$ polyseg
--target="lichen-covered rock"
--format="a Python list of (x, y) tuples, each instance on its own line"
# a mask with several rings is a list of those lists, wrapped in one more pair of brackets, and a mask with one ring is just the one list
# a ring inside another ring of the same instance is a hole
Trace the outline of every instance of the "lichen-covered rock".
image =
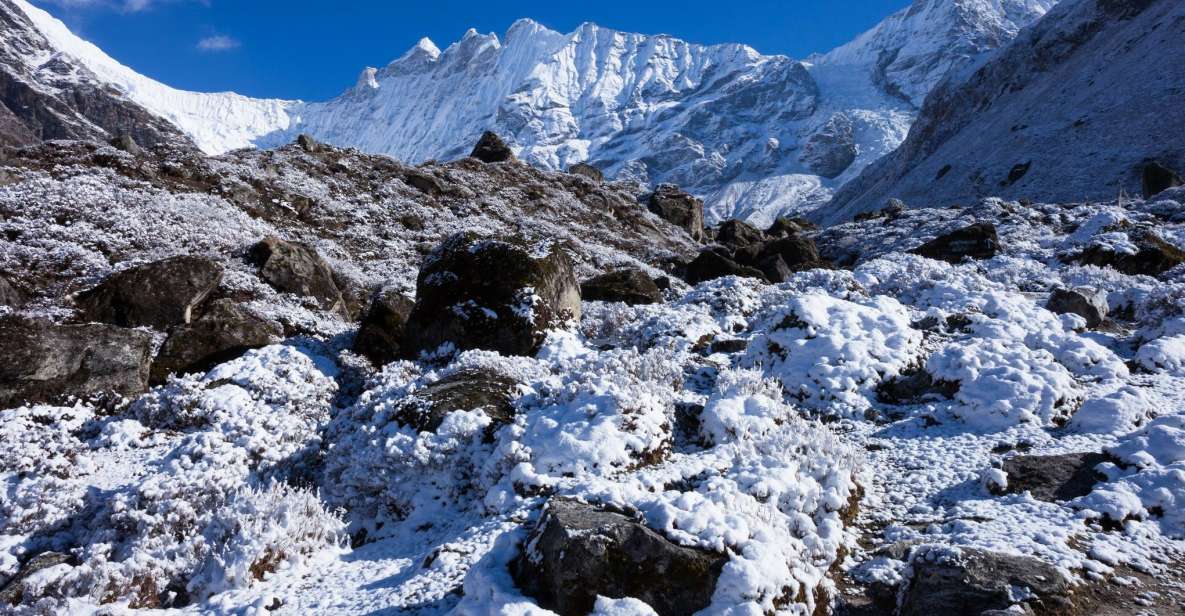
[(581, 297), (586, 300), (622, 302), (632, 305), (660, 303), (662, 299), (662, 292), (651, 277), (637, 268), (628, 268), (607, 273), (584, 281), (581, 285)]
[(588, 163), (580, 162), (570, 166), (568, 170), (569, 173), (586, 177), (596, 183), (602, 183), (604, 180), (604, 175), (598, 168)]
[(469, 156), (486, 163), (493, 163), (509, 161), (516, 159), (513, 152), (509, 146), (504, 142), (502, 138), (492, 131), (486, 131), (482, 135)]
[(522, 241), (487, 239), (470, 231), (449, 236), (424, 262), (417, 280), (416, 302), (408, 321), (402, 351), (405, 357), (415, 357), (422, 352), (433, 352), (447, 343), (457, 350), (483, 349), (496, 351), (506, 355), (531, 355), (538, 349), (548, 330), (580, 317), (580, 291), (571, 262), (560, 244), (542, 241), (531, 246)]
[(329, 265), (313, 247), (302, 243), (287, 241), (270, 235), (258, 243), (251, 250), (252, 257), (259, 266), (259, 276), (279, 291), (310, 297), (316, 300), (321, 308), (328, 311), (344, 311), (344, 299), (335, 281), (333, 272)]
[(377, 365), (384, 365), (400, 357), (406, 325), (414, 304), (413, 300), (394, 289), (386, 289), (375, 296), (363, 320), (355, 337), (353, 350), (365, 356)]
[(102, 322), (125, 327), (145, 326), (163, 329), (192, 321), (199, 306), (218, 286), (223, 276), (224, 267), (213, 259), (199, 256), (177, 256), (132, 267), (110, 275), (96, 286), (80, 294), (75, 302), (87, 320)]
[(45, 321), (25, 319), (11, 315), (0, 319), (0, 355), (5, 359), (0, 364), (0, 407), (8, 407), (25, 402), (46, 402), (69, 396), (83, 397), (103, 394), (134, 395), (147, 389), (153, 337), (148, 333), (104, 324), (60, 325)]
[(661, 184), (649, 198), (648, 207), (655, 214), (676, 226), (685, 230), (693, 240), (700, 241), (704, 240), (703, 213), (703, 201), (681, 190), (677, 186), (670, 184)]
[(151, 377), (154, 383), (164, 382), (170, 374), (180, 374), (192, 372), (203, 372), (218, 364), (235, 358), (248, 350), (274, 343), (282, 336), (283, 331), (279, 324), (264, 318), (229, 300), (224, 299), (213, 302), (201, 318), (173, 329), (161, 347), (152, 365)]
[(965, 258), (981, 260), (995, 256), (1000, 246), (998, 235), (994, 225), (986, 222), (980, 222), (958, 229), (935, 238), (914, 249), (910, 252), (929, 258), (958, 264)]
[(937, 614), (956, 616), (978, 616), (985, 611), (1006, 609), (1015, 603), (1042, 604), (1049, 608), (1068, 595), (1070, 583), (1054, 566), (1032, 557), (998, 553), (972, 548), (949, 548), (934, 546), (920, 546), (913, 551), (910, 561), (911, 574), (902, 593), (898, 612), (899, 616), (929, 616)]
[(1076, 262), (1110, 268), (1126, 274), (1157, 276), (1185, 261), (1185, 251), (1167, 242), (1151, 230), (1141, 229), (1127, 234), (1137, 250), (1135, 254), (1115, 250), (1109, 247), (1098, 245), (1091, 246), (1074, 258)]
[(1088, 328), (1094, 328), (1099, 326), (1107, 316), (1108, 308), (1106, 292), (1085, 288), (1068, 289), (1058, 288), (1053, 291), (1046, 306), (1050, 311), (1060, 314), (1076, 314), (1084, 318)]
[(765, 276), (760, 269), (741, 265), (734, 260), (713, 250), (704, 250), (691, 262), (686, 267), (685, 279), (688, 283), (694, 284), (726, 276), (736, 276), (754, 278), (765, 280)]
[(1089, 494), (1095, 485), (1104, 478), (1095, 470), (1096, 466), (1108, 459), (1104, 454), (1088, 452), (1045, 456), (1015, 456), (1004, 460), (1002, 468), (1007, 476), (1007, 485), (997, 491), (1004, 494), (1029, 492), (1035, 499), (1050, 502), (1071, 500)]
[(565, 616), (589, 614), (598, 596), (639, 599), (661, 616), (692, 614), (708, 606), (727, 557), (703, 550), (679, 546), (640, 523), (620, 514), (602, 511), (574, 500), (552, 498), (524, 545), (524, 553), (511, 565), (514, 578), (524, 593), (535, 598), (540, 605)]
[(492, 420), (491, 429), (510, 422), (514, 416), (513, 400), (515, 396), (516, 382), (508, 377), (484, 370), (468, 369), (452, 374), (400, 400), (394, 412), (394, 417), (400, 424), (411, 426), (420, 432), (435, 432), (447, 415), (455, 411), (481, 411)]

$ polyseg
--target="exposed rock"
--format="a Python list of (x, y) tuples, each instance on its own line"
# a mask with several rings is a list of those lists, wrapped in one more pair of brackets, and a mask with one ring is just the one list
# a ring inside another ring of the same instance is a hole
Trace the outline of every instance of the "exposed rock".
[(913, 253), (929, 258), (958, 264), (965, 258), (978, 259), (988, 259), (995, 256), (999, 248), (999, 239), (994, 225), (986, 222), (979, 222), (940, 236), (912, 250)]
[(147, 153), (135, 140), (130, 134), (122, 134), (109, 141), (111, 145), (136, 157), (141, 157), (146, 155)]
[(660, 303), (662, 299), (662, 292), (655, 283), (647, 274), (636, 268), (628, 268), (607, 273), (585, 281), (581, 285), (581, 295), (584, 300), (623, 302), (631, 305)]
[(212, 259), (199, 256), (177, 256), (128, 268), (110, 275), (96, 286), (78, 295), (76, 303), (86, 319), (127, 327), (145, 326), (163, 329), (192, 321), (198, 307), (218, 287), (223, 275), (224, 267)]
[(153, 336), (144, 332), (102, 324), (58, 325), (47, 321), (29, 320), (11, 315), (0, 319), (0, 355), (5, 358), (0, 364), (0, 407), (7, 408), (23, 402), (49, 402), (67, 396), (83, 397), (103, 394), (134, 395), (147, 390)]
[[(428, 195), (438, 195), (444, 191), (444, 187), (439, 179), (433, 175), (413, 169), (408, 171), (403, 178), (405, 183)], [(420, 227), (422, 230), (422, 223)]]
[(690, 263), (686, 267), (685, 280), (691, 284), (696, 284), (713, 279), (731, 275), (754, 278), (765, 280), (764, 274), (758, 269), (741, 265), (732, 259), (711, 250), (704, 250)]
[(1073, 453), (1060, 455), (1038, 456), (1014, 456), (1003, 461), (1003, 468), (1008, 478), (1006, 488), (1001, 493), (1021, 493), (1028, 491), (1035, 499), (1052, 502), (1072, 500), (1090, 493), (1094, 485), (1106, 478), (1094, 470), (1097, 465), (1108, 460), (1102, 453)]
[(400, 357), (406, 323), (414, 305), (414, 301), (394, 289), (387, 289), (376, 295), (363, 319), (356, 335), (353, 348), (357, 352), (365, 356), (378, 366), (384, 365)]
[(260, 267), (260, 277), (279, 291), (310, 297), (316, 300), (321, 308), (330, 311), (345, 312), (343, 297), (335, 281), (333, 272), (329, 265), (313, 247), (302, 243), (288, 241), (269, 235), (252, 248), (252, 258)]
[(801, 217), (783, 217), (777, 218), (765, 232), (765, 235), (770, 238), (777, 238), (789, 235), (800, 235), (806, 231), (817, 230), (819, 226)]
[(322, 144), (307, 134), (302, 133), (297, 137), (296, 142), (298, 146), (306, 152), (315, 154), (320, 152), (323, 148)]
[(918, 403), (930, 398), (936, 397), (951, 398), (958, 390), (960, 385), (956, 382), (944, 381), (935, 381), (931, 375), (924, 370), (919, 369), (907, 372), (881, 382), (876, 389), (877, 398), (880, 402), (897, 405)]
[(702, 241), (704, 237), (703, 216), (703, 201), (681, 190), (677, 186), (670, 184), (660, 184), (648, 200), (648, 207), (650, 211), (678, 227), (684, 229), (695, 241)]
[(38, 572), (59, 565), (72, 563), (73, 559), (70, 555), (57, 552), (43, 552), (30, 559), (20, 568), (19, 572), (0, 589), (0, 604), (16, 605), (22, 602), (25, 589), (24, 581)]
[(0, 306), (7, 306), (13, 308), (18, 308), (24, 304), (26, 295), (17, 288), (4, 276), (0, 276)]
[(853, 126), (851, 120), (844, 113), (836, 113), (816, 132), (808, 138), (803, 149), (801, 160), (814, 173), (825, 178), (835, 178), (848, 169), (857, 157), (858, 151), (853, 134)]
[(492, 420), (492, 428), (507, 424), (513, 419), (515, 412), (513, 405), (517, 383), (513, 379), (494, 373), (473, 369), (469, 369), (452, 374), (400, 400), (393, 415), (400, 424), (410, 426), (421, 432), (434, 432), (448, 414), (457, 411), (471, 411), (480, 410)]
[(762, 242), (766, 239), (763, 233), (758, 229), (741, 220), (731, 219), (721, 224), (716, 233), (716, 242), (734, 248), (738, 248)]
[(1157, 276), (1185, 261), (1185, 251), (1167, 242), (1150, 230), (1139, 230), (1128, 235), (1137, 248), (1137, 254), (1119, 252), (1100, 246), (1091, 246), (1073, 259), (1080, 263), (1112, 268), (1125, 274)]
[(1015, 602), (1022, 602), (1023, 597), (1030, 597), (1027, 602), (1053, 605), (1066, 598), (1071, 584), (1055, 567), (1032, 557), (1004, 554), (972, 548), (951, 548), (920, 546), (914, 550), (910, 562), (912, 573), (902, 594), (898, 614), (902, 616), (929, 616), (937, 614), (956, 616), (977, 616), (987, 610), (1006, 609)]
[(1185, 185), (1185, 180), (1176, 172), (1157, 162), (1152, 162), (1144, 166), (1141, 176), (1142, 193), (1145, 199), (1149, 199), (1170, 188), (1181, 186)]
[(204, 315), (191, 323), (179, 326), (173, 329), (161, 347), (153, 363), (151, 376), (154, 383), (164, 382), (170, 374), (181, 374), (206, 371), (218, 364), (235, 358), (248, 350), (277, 342), (284, 332), (279, 324), (261, 317), (230, 300), (222, 299), (211, 303)]
[[(832, 265), (822, 258), (814, 241), (807, 237), (799, 235), (789, 235), (784, 237), (768, 241), (760, 245), (759, 249), (751, 261), (741, 261), (745, 263), (759, 263), (773, 256), (780, 256), (791, 271), (795, 272), (818, 268), (828, 268)], [(742, 256), (738, 252), (738, 260)]]
[(1076, 314), (1084, 318), (1088, 328), (1094, 328), (1099, 326), (1107, 316), (1108, 310), (1107, 296), (1105, 292), (1087, 288), (1065, 289), (1059, 288), (1054, 290), (1046, 305), (1047, 309), (1058, 314)]
[(486, 163), (495, 163), (515, 160), (515, 157), (510, 147), (495, 133), (491, 131), (485, 131), (472, 151), (470, 157), (475, 158)]
[(524, 593), (537, 599), (541, 606), (565, 616), (589, 614), (598, 595), (613, 598), (631, 597), (646, 603), (660, 616), (690, 615), (708, 606), (727, 557), (707, 551), (679, 546), (641, 524), (621, 514), (605, 512), (569, 499), (552, 498), (524, 545), (525, 552), (511, 564), (514, 579)]
[(902, 200), (895, 198), (890, 198), (887, 202), (885, 207), (875, 211), (859, 213), (854, 217), (854, 221), (858, 222), (886, 218), (891, 220), (899, 215), (907, 209), (906, 205)]
[(774, 254), (766, 257), (757, 262), (756, 268), (762, 272), (766, 280), (772, 283), (779, 283), (787, 281), (794, 273), (780, 254)]
[(570, 166), (568, 170), (569, 173), (586, 177), (598, 184), (604, 182), (604, 175), (599, 169), (592, 165), (584, 162), (580, 162)]
[(424, 351), (434, 351), (449, 342), (458, 350), (479, 349), (494, 350), (506, 355), (530, 355), (538, 348), (548, 330), (580, 317), (580, 290), (569, 258), (558, 244), (545, 242), (530, 246), (518, 240), (503, 241), (483, 238), (471, 231), (450, 236), (428, 257), (419, 272), (415, 306), (409, 318), (402, 350), (405, 356), (414, 357)]

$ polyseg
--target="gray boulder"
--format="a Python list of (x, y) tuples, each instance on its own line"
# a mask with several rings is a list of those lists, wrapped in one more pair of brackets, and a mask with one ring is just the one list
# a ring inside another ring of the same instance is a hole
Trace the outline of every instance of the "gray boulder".
[(510, 147), (506, 144), (502, 138), (492, 131), (485, 131), (472, 151), (470, 157), (475, 158), (486, 163), (495, 163), (515, 160), (515, 156)]
[(396, 290), (389, 288), (376, 295), (361, 323), (354, 342), (354, 350), (370, 359), (375, 365), (382, 366), (401, 357), (401, 351), (406, 324), (414, 306), (414, 301)]
[(660, 184), (648, 200), (649, 210), (670, 223), (685, 230), (691, 238), (697, 241), (703, 241), (704, 237), (703, 214), (703, 201), (681, 190), (677, 186), (670, 184)]
[(82, 397), (106, 394), (129, 396), (141, 393), (147, 389), (152, 345), (152, 336), (144, 332), (102, 324), (60, 325), (45, 321), (25, 319), (10, 314), (0, 319), (0, 355), (5, 358), (0, 364), (0, 408), (8, 408), (24, 402), (50, 402), (68, 396)]
[(651, 277), (637, 268), (628, 268), (607, 273), (585, 281), (581, 285), (582, 299), (598, 301), (623, 302), (630, 305), (660, 303), (662, 299), (662, 292)]
[[(1066, 601), (1070, 590), (1070, 582), (1054, 566), (1032, 557), (998, 553), (972, 548), (955, 549), (932, 546), (920, 546), (913, 551), (910, 562), (912, 572), (900, 597), (898, 616), (980, 616), (984, 611), (1008, 609), (1014, 603), (1036, 604), (1051, 608)], [(1013, 599), (1028, 596), (1027, 600)]]
[(548, 503), (525, 543), (524, 553), (511, 564), (513, 577), (524, 593), (535, 598), (541, 606), (565, 616), (589, 614), (598, 595), (613, 598), (631, 597), (646, 603), (661, 616), (690, 615), (708, 606), (727, 556), (677, 545), (640, 523), (620, 514), (602, 511), (570, 499), (553, 498)]
[(1058, 314), (1076, 314), (1084, 318), (1088, 328), (1094, 328), (1099, 326), (1107, 316), (1108, 312), (1107, 296), (1105, 292), (1086, 288), (1066, 289), (1059, 288), (1054, 290), (1046, 305), (1047, 309)]
[(1094, 469), (1101, 463), (1107, 461), (1105, 454), (1089, 452), (1046, 456), (1014, 456), (1003, 461), (1003, 469), (1008, 478), (1007, 487), (1002, 493), (1018, 493), (1029, 492), (1035, 499), (1050, 502), (1067, 501), (1089, 494), (1097, 483), (1105, 478)]
[(410, 426), (421, 432), (434, 432), (448, 414), (457, 411), (481, 411), (492, 419), (492, 429), (508, 423), (513, 419), (515, 412), (513, 405), (517, 383), (512, 379), (495, 373), (474, 369), (468, 369), (452, 374), (398, 401), (393, 417), (401, 424)]
[(597, 167), (587, 163), (581, 162), (569, 166), (568, 173), (583, 176), (591, 180), (595, 183), (599, 184), (604, 181), (604, 175)]
[(979, 260), (994, 257), (1001, 245), (994, 224), (983, 222), (970, 225), (940, 236), (912, 250), (911, 252), (925, 257), (957, 264), (967, 258)]
[(259, 274), (266, 282), (279, 291), (310, 297), (316, 300), (323, 310), (345, 313), (345, 303), (330, 266), (313, 247), (303, 243), (287, 241), (274, 236), (268, 236), (254, 246), (251, 251), (252, 258), (260, 267)]
[(218, 364), (236, 358), (248, 350), (277, 342), (284, 332), (279, 324), (261, 317), (230, 300), (224, 299), (213, 302), (201, 318), (173, 329), (161, 347), (152, 365), (151, 376), (153, 384), (164, 382), (170, 374), (182, 374), (206, 371)]
[(177, 256), (133, 267), (110, 275), (95, 287), (80, 294), (75, 302), (86, 319), (126, 327), (145, 326), (162, 329), (192, 321), (200, 304), (218, 287), (224, 272), (223, 266), (212, 259), (198, 256)]
[(449, 342), (458, 350), (485, 349), (508, 355), (532, 355), (538, 348), (548, 330), (580, 317), (580, 289), (571, 263), (564, 250), (556, 243), (540, 243), (532, 246), (523, 241), (486, 239), (470, 231), (450, 236), (428, 257), (419, 272), (415, 305), (409, 317), (401, 350), (405, 357), (414, 358), (422, 352), (435, 350)]

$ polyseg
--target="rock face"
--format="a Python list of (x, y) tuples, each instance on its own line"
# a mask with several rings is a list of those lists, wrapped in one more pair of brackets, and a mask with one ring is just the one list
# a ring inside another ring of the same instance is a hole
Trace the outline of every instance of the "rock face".
[(598, 595), (613, 598), (631, 597), (643, 601), (661, 616), (687, 615), (707, 607), (726, 557), (715, 553), (679, 546), (637, 522), (617, 513), (604, 512), (572, 500), (552, 498), (525, 544), (525, 552), (511, 565), (514, 578), (524, 593), (537, 599), (540, 605), (566, 616), (589, 614)]
[(1097, 465), (1107, 460), (1105, 455), (1098, 453), (1075, 453), (1061, 455), (1039, 456), (1015, 456), (1004, 460), (1003, 469), (1008, 476), (1007, 487), (1003, 493), (1021, 493), (1027, 491), (1036, 499), (1050, 502), (1067, 501), (1089, 494), (1095, 484), (1105, 478), (1094, 470)]
[(648, 200), (648, 208), (657, 215), (678, 227), (684, 229), (695, 241), (702, 241), (704, 237), (703, 219), (703, 201), (681, 190), (676, 185), (664, 184), (658, 187)]
[(1055, 567), (1032, 557), (1009, 555), (962, 547), (956, 552), (924, 546), (913, 551), (910, 563), (912, 574), (902, 595), (898, 612), (899, 616), (928, 616), (938, 614), (957, 616), (977, 616), (986, 611), (1006, 609), (1014, 603), (1012, 596), (1034, 596), (1029, 602), (1054, 602), (1068, 594), (1070, 586), (1068, 581)]
[(0, 354), (6, 359), (0, 365), (0, 406), (8, 408), (24, 402), (47, 402), (65, 396), (85, 396), (112, 393), (125, 396), (141, 393), (147, 389), (153, 337), (147, 333), (103, 324), (62, 325), (10, 316), (0, 319)]
[(471, 153), (470, 157), (475, 158), (486, 163), (495, 163), (509, 161), (515, 158), (513, 152), (507, 144), (495, 133), (491, 131), (486, 131), (478, 141)]
[(1176, 172), (1157, 162), (1152, 162), (1144, 166), (1142, 173), (1141, 182), (1142, 193), (1145, 199), (1150, 199), (1167, 189), (1185, 185), (1185, 180)]
[(995, 256), (999, 248), (999, 240), (994, 224), (981, 222), (951, 232), (929, 241), (910, 252), (929, 258), (957, 264), (965, 258), (978, 259), (988, 259)]
[(84, 316), (89, 320), (127, 327), (145, 326), (163, 329), (192, 321), (197, 307), (218, 287), (223, 275), (224, 267), (212, 259), (196, 256), (178, 256), (126, 269), (109, 276), (93, 288), (80, 294), (76, 302)]
[(1129, 275), (1140, 275), (1157, 276), (1185, 261), (1185, 252), (1164, 240), (1150, 230), (1141, 230), (1127, 234), (1137, 248), (1137, 254), (1116, 251), (1100, 246), (1092, 246), (1077, 256), (1075, 260), (1080, 263), (1108, 267)]
[(447, 238), (425, 261), (417, 279), (416, 303), (408, 320), (402, 352), (408, 357), (415, 357), (421, 352), (434, 351), (447, 342), (459, 350), (486, 349), (509, 355), (531, 355), (542, 342), (546, 331), (580, 315), (580, 291), (570, 260), (558, 244), (546, 242), (530, 246), (523, 242), (486, 239), (470, 231)]
[(1108, 315), (1108, 306), (1106, 293), (1097, 290), (1085, 288), (1067, 289), (1054, 289), (1046, 306), (1050, 311), (1060, 314), (1076, 314), (1085, 318), (1088, 329), (1098, 327)]
[(741, 265), (734, 260), (711, 249), (703, 250), (691, 263), (686, 266), (685, 280), (690, 284), (696, 284), (709, 280), (732, 275), (744, 277), (756, 278), (764, 280), (765, 276), (761, 270)]
[(284, 333), (279, 324), (261, 317), (229, 300), (213, 301), (203, 316), (191, 323), (174, 328), (160, 349), (152, 365), (151, 377), (154, 383), (164, 382), (170, 374), (180, 374), (205, 371), (217, 364), (232, 359), (253, 348), (262, 347), (277, 341)]
[(588, 163), (580, 162), (569, 167), (568, 172), (572, 174), (580, 175), (588, 178), (598, 184), (604, 182), (604, 175), (598, 168)]
[(332, 269), (314, 248), (306, 244), (287, 241), (270, 235), (251, 248), (252, 257), (260, 267), (260, 276), (277, 290), (313, 298), (324, 310), (344, 312), (345, 308), (343, 297), (335, 281)]
[(411, 426), (421, 432), (434, 432), (449, 413), (456, 411), (481, 411), (491, 419), (494, 428), (510, 422), (514, 416), (513, 402), (515, 395), (516, 382), (508, 377), (488, 372), (471, 369), (452, 374), (418, 391), (399, 401), (394, 416), (400, 424)]
[(584, 300), (623, 302), (631, 305), (661, 303), (662, 293), (652, 278), (640, 270), (631, 268), (610, 272), (585, 281), (581, 285), (581, 295)]
[(831, 117), (823, 127), (808, 138), (803, 149), (802, 161), (813, 173), (828, 179), (836, 178), (852, 165), (858, 154), (858, 149), (854, 138), (852, 121), (843, 113), (837, 113)]
[(396, 290), (390, 289), (383, 291), (376, 295), (361, 323), (353, 347), (355, 351), (365, 356), (378, 366), (384, 365), (400, 357), (406, 325), (414, 305), (414, 301)]

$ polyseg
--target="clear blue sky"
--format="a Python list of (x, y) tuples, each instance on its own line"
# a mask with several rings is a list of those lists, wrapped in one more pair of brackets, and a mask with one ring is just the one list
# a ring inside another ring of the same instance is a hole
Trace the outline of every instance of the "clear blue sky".
[(179, 88), (205, 91), (233, 90), (247, 95), (324, 100), (352, 85), (364, 66), (383, 66), (426, 35), (443, 49), (470, 28), (501, 35), (516, 18), (529, 17), (565, 33), (587, 20), (620, 30), (669, 34), (698, 43), (743, 42), (765, 53), (801, 57), (839, 45), (910, 2), (906, 0), (692, 0), (653, 2), (643, 0), (551, 1), (502, 0), (352, 1), (331, 2), (302, 0), (31, 0), (63, 20), (78, 33), (137, 71)]

